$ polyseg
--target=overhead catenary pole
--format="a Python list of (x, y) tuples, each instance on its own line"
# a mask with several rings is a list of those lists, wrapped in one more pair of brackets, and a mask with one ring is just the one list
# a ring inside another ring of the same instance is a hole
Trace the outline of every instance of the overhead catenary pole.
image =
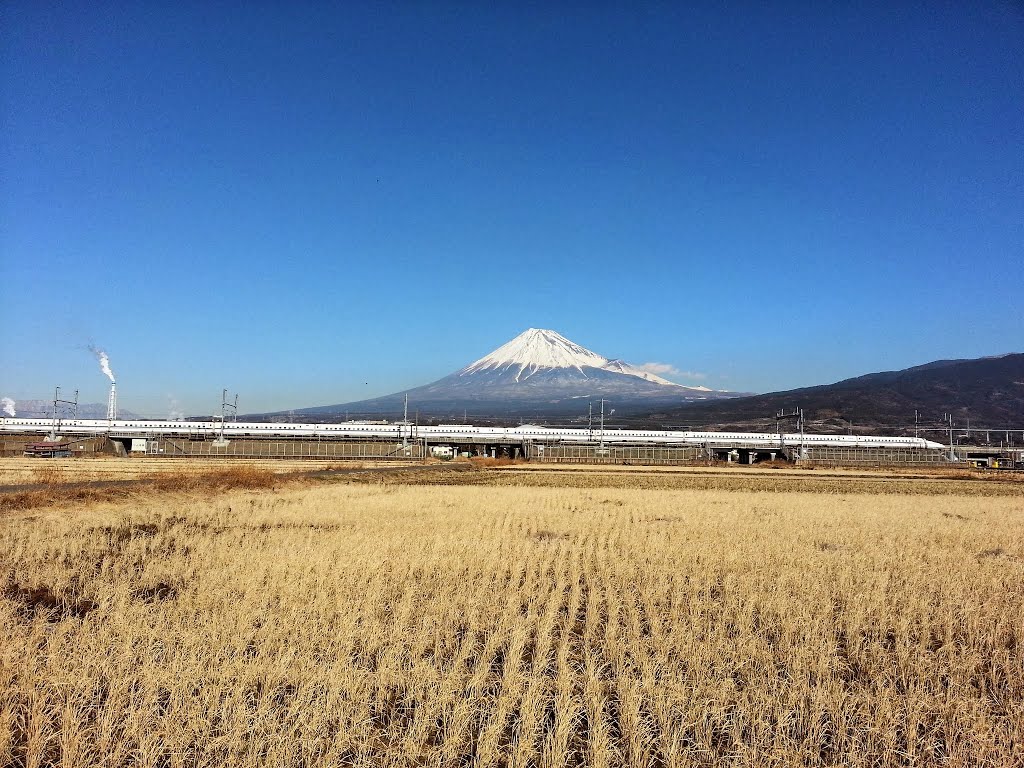
[(799, 410), (799, 418), (800, 444), (800, 458), (802, 459), (806, 457), (807, 451), (805, 444), (804, 429), (804, 412), (801, 407)]
[(800, 434), (801, 446), (801, 452), (804, 446), (803, 409), (795, 406), (790, 414), (784, 408), (779, 410), (775, 415), (776, 427), (779, 443), (780, 450), (785, 449), (785, 434), (783, 431), (782, 422), (787, 419), (796, 419), (797, 425), (797, 430)]
[(60, 386), (55, 387), (55, 395), (53, 401), (53, 420), (51, 428), (51, 433), (47, 436), (50, 441), (56, 441), (59, 430), (61, 420), (60, 411), (60, 407), (64, 405), (71, 406), (73, 418), (77, 419), (77, 412), (79, 391), (75, 390), (74, 400), (61, 399), (60, 394)]
[(233, 421), (237, 421), (238, 401), (239, 397), (236, 392), (233, 403), (228, 402), (228, 388), (222, 389), (222, 398), (219, 436), (214, 444), (222, 446), (227, 444), (225, 436), (225, 427), (228, 410), (231, 409), (233, 414)]
[(408, 426), (408, 395), (406, 392), (404, 399), (403, 419), (402, 426), (402, 443), (403, 449), (407, 447), (408, 443), (407, 439), (408, 435), (408, 430), (406, 429)]
[(58, 416), (58, 404), (60, 401), (59, 397), (60, 393), (60, 388), (58, 385), (55, 389), (55, 393), (53, 401), (53, 410), (52, 415), (53, 421), (50, 435), (48, 437), (50, 441), (55, 441), (59, 425)]

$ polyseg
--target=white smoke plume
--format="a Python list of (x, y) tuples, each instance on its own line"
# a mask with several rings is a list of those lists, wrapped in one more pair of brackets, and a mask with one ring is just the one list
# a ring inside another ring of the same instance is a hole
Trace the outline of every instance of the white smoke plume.
[(109, 378), (111, 382), (115, 382), (115, 378), (110, 367), (109, 361), (109, 357), (106, 352), (102, 349), (90, 344), (88, 348), (96, 357), (100, 364), (102, 372)]
[(16, 417), (15, 401), (8, 397), (3, 397), (0, 401), (3, 411), (8, 417)]
[(185, 418), (185, 414), (176, 398), (172, 395), (168, 395), (168, 420), (175, 421), (183, 420)]

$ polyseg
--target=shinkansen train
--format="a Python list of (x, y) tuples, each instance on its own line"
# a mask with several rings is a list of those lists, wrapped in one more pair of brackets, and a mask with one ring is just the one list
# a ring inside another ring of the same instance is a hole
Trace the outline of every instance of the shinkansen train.
[(317, 423), (298, 424), (251, 422), (198, 422), (147, 420), (143, 421), (0, 418), (0, 432), (76, 435), (110, 434), (119, 437), (150, 437), (167, 436), (197, 439), (211, 439), (222, 434), (226, 438), (260, 438), (368, 439), (385, 440), (418, 439), (434, 444), (450, 444), (601, 443), (615, 445), (699, 445), (728, 444), (735, 447), (798, 446), (835, 446), (873, 448), (883, 447), (902, 448), (942, 449), (943, 444), (919, 438), (880, 436), (717, 432), (563, 428), (526, 425), (506, 428), (455, 424), (430, 426), (419, 426), (404, 422), (386, 423), (349, 422), (333, 424)]

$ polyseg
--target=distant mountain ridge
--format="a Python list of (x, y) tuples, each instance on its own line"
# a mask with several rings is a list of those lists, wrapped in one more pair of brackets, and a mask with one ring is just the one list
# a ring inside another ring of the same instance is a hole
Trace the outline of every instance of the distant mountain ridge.
[(508, 342), (463, 368), (430, 384), (382, 397), (350, 403), (299, 409), (296, 414), (321, 415), (351, 412), (363, 415), (376, 413), (393, 415), (401, 410), (405, 394), (420, 413), (439, 417), (454, 416), (522, 417), (587, 413), (587, 401), (603, 398), (614, 401), (614, 407), (638, 407), (642, 404), (672, 406), (691, 401), (735, 396), (734, 393), (678, 384), (619, 359), (607, 358), (571, 341), (553, 330), (530, 328)]
[(947, 413), (952, 413), (955, 425), (966, 426), (968, 419), (975, 426), (1024, 428), (1024, 353), (1010, 353), (1001, 356), (972, 359), (939, 360), (901, 370), (872, 373), (829, 384), (713, 402), (683, 406), (654, 413), (649, 411), (643, 420), (726, 425), (770, 421), (775, 413), (784, 408), (802, 407), (808, 420), (840, 424), (881, 425), (913, 424), (916, 409), (924, 422), (937, 423)]
[[(16, 401), (14, 405), (17, 418), (53, 418), (53, 401), (33, 399)], [(107, 405), (103, 403), (79, 403), (77, 410), (77, 417), (83, 419), (105, 419), (107, 414)], [(117, 416), (121, 419), (135, 420), (140, 417), (132, 411), (119, 409)], [(71, 410), (65, 410), (61, 412), (61, 418), (72, 418)]]

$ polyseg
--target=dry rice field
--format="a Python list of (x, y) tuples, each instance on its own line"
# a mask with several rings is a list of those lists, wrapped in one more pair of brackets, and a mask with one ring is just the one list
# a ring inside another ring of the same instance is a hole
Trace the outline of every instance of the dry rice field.
[(358, 467), (389, 466), (387, 462), (360, 461), (337, 462), (314, 460), (282, 460), (208, 459), (193, 462), (181, 459), (146, 458), (129, 460), (113, 457), (44, 460), (29, 458), (0, 458), (0, 486), (43, 483), (48, 484), (90, 481), (121, 481), (168, 475), (182, 476), (205, 475), (212, 469), (227, 469), (240, 467), (259, 468), (274, 474), (282, 474), (303, 471), (312, 471), (337, 467)]
[(906, 491), (834, 483), (725, 489), (628, 474), (538, 473), (492, 470), (416, 480), (379, 477), (203, 491), (193, 484), (106, 501), (55, 503), (0, 515), (0, 766), (930, 766), (1024, 766), (1024, 497), (1012, 486), (995, 494), (963, 483), (917, 485)]

